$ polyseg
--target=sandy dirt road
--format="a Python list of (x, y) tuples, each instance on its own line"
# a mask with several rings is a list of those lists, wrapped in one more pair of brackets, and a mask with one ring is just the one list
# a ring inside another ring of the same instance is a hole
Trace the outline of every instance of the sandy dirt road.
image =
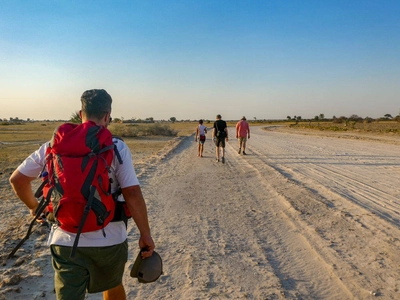
[[(400, 265), (400, 232), (399, 228), (400, 210), (400, 161), (399, 146), (395, 144), (313, 135), (290, 134), (276, 130), (264, 130), (260, 127), (254, 127), (248, 144), (246, 156), (238, 155), (236, 139), (227, 143), (225, 164), (215, 162), (214, 148), (209, 138), (206, 143), (204, 157), (198, 159), (193, 137), (176, 140), (156, 156), (137, 163), (136, 168), (148, 206), (151, 224), (158, 251), (164, 259), (164, 273), (157, 283), (142, 285), (131, 279), (128, 271), (137, 252), (137, 231), (131, 226), (129, 239), (131, 255), (124, 280), (129, 299), (400, 299), (399, 285)], [(52, 290), (50, 258), (46, 247), (37, 246), (38, 256), (30, 264), (12, 267), (26, 273), (18, 294), (10, 290), (5, 299), (26, 299), (27, 286), (34, 290), (40, 285), (41, 296), (34, 299), (55, 299)], [(28, 277), (28, 272), (42, 273), (47, 275)], [(102, 299), (101, 295), (90, 295), (87, 299)], [(230, 137), (234, 131), (230, 127)]]

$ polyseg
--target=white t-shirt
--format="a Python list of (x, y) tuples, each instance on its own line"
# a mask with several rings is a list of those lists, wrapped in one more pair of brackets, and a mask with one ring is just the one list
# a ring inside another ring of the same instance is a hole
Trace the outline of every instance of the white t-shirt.
[[(115, 154), (111, 167), (111, 172), (110, 176), (113, 180), (112, 181), (111, 191), (113, 192), (118, 188), (118, 184), (122, 188), (139, 185), (139, 183), (133, 166), (131, 153), (126, 144), (122, 141), (117, 139), (112, 139), (117, 146), (118, 151), (122, 159), (123, 164), (120, 164)], [(81, 233), (79, 238), (78, 247), (95, 247), (110, 246), (122, 243), (126, 240), (127, 236), (126, 228), (124, 222), (111, 222), (104, 228), (105, 238), (103, 234), (103, 230)], [(45, 161), (45, 154), (49, 144), (48, 142), (41, 146), (38, 150), (31, 154), (18, 168), (19, 172), (30, 177), (38, 177), (43, 168)], [(76, 234), (64, 230), (53, 224), (48, 241), (48, 245), (52, 245), (73, 246)]]
[(205, 129), (208, 128), (204, 125), (201, 124), (198, 126), (199, 130), (199, 135), (203, 135), (201, 136), (205, 135)]

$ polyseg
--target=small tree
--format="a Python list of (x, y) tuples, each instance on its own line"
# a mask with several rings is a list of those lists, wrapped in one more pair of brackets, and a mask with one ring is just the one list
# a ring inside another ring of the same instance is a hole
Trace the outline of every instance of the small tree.
[(387, 119), (393, 119), (392, 115), (390, 114), (386, 114), (383, 116)]
[(320, 121), (321, 120), (325, 120), (323, 119), (325, 118), (323, 113), (322, 112), (319, 116)]
[(373, 119), (367, 116), (364, 120), (364, 123), (372, 123), (373, 121)]
[(291, 119), (291, 116), (287, 116), (288, 121), (292, 120)]
[(169, 121), (170, 120), (173, 124), (176, 120), (176, 117), (170, 117)]
[(75, 111), (71, 116), (70, 122), (80, 124), (78, 123), (82, 123), (81, 117), (80, 116), (79, 111)]
[(352, 114), (349, 118), (350, 121), (360, 122), (363, 121), (363, 118), (355, 114)]

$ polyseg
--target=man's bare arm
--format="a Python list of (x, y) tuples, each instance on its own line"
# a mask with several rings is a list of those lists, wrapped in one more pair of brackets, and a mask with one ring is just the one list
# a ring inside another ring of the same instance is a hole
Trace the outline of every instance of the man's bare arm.
[(9, 181), (15, 193), (19, 198), (30, 210), (31, 215), (35, 216), (35, 212), (38, 206), (38, 201), (35, 197), (33, 192), (31, 182), (37, 177), (29, 177), (23, 174), (16, 169), (11, 176)]
[(122, 193), (127, 204), (129, 210), (140, 232), (140, 237), (139, 244), (140, 248), (147, 248), (147, 251), (142, 252), (143, 257), (147, 257), (151, 256), (153, 251), (155, 247), (153, 240), (151, 236), (150, 228), (148, 220), (147, 209), (145, 201), (142, 194), (140, 185), (127, 187), (122, 189)]

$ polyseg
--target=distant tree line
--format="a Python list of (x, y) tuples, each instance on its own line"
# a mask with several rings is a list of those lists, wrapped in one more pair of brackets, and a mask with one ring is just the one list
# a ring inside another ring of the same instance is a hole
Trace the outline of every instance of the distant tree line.
[[(304, 119), (300, 116), (294, 115), (293, 117), (288, 115), (285, 119), (277, 119), (273, 120), (263, 119), (258, 119), (255, 117), (252, 118), (255, 120), (248, 120), (248, 122), (261, 123), (283, 121), (308, 122), (310, 123), (314, 121), (321, 122), (345, 123), (354, 122), (360, 122), (369, 123), (379, 121), (388, 121), (392, 120), (395, 121), (400, 122), (400, 113), (394, 117), (388, 113), (381, 117), (375, 119), (367, 116), (368, 117), (363, 118), (355, 114), (350, 115), (349, 117), (343, 116), (338, 117), (334, 116), (331, 118), (326, 118), (324, 113), (322, 113), (310, 119)], [(118, 118), (113, 118), (112, 123), (148, 123), (169, 122), (173, 123), (178, 122), (193, 122), (198, 120), (193, 120), (187, 119), (183, 120), (179, 120), (175, 117), (171, 117), (167, 120), (156, 120), (152, 117), (148, 117), (144, 119), (136, 118), (124, 119), (124, 117)], [(25, 120), (18, 117), (11, 117), (8, 119), (4, 118), (0, 118), (0, 122), (2, 125), (13, 124), (22, 124), (28, 122), (35, 122), (35, 119), (28, 118)], [(76, 111), (70, 116), (69, 122), (78, 123), (82, 123), (78, 111)], [(67, 120), (40, 120), (47, 122), (64, 122)], [(210, 123), (210, 120), (204, 119), (205, 123)], [(226, 120), (229, 121), (237, 121), (235, 120)]]
[(363, 118), (355, 114), (350, 115), (349, 117), (343, 116), (338, 117), (334, 116), (331, 118), (325, 118), (325, 114), (321, 113), (321, 114), (315, 116), (314, 118), (310, 119), (304, 119), (300, 116), (287, 116), (287, 120), (290, 121), (296, 121), (296, 123), (303, 121), (309, 122), (316, 121), (323, 121), (337, 123), (359, 122), (370, 123), (376, 121), (384, 121), (393, 120), (399, 122), (400, 122), (400, 114), (394, 117), (390, 114), (386, 114), (382, 117), (378, 118), (373, 118), (366, 116), (368, 117)]

